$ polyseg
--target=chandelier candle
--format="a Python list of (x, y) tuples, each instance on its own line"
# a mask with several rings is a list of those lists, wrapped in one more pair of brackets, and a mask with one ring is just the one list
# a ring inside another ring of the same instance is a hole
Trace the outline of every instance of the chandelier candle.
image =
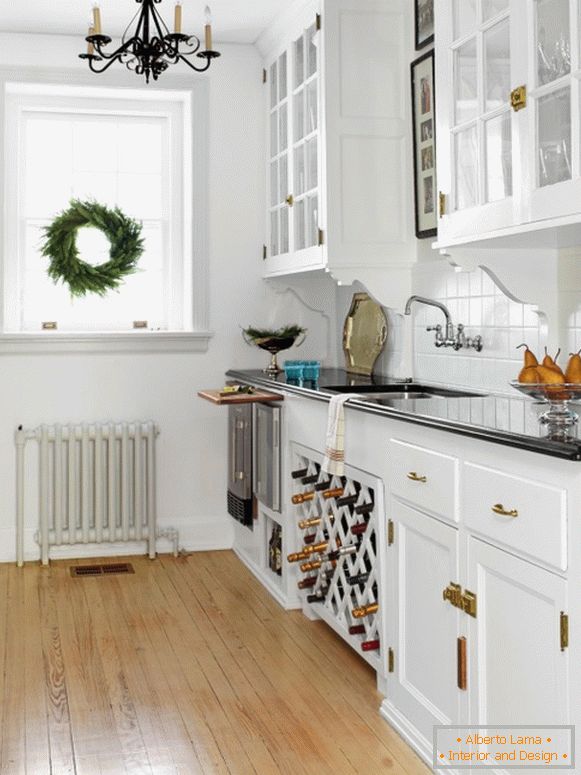
[(93, 32), (90, 34), (96, 35), (100, 35), (102, 31), (101, 24), (101, 15), (99, 6), (96, 3), (93, 7)]
[(210, 51), (212, 48), (212, 27), (211, 29), (212, 20), (211, 11), (209, 6), (205, 6), (205, 46), (207, 51)]
[[(89, 41), (87, 44), (87, 55), (93, 55), (94, 53), (94, 47), (93, 43)], [(95, 34), (95, 30), (93, 26), (90, 26), (88, 32), (88, 38), (90, 38)]]
[[(98, 6), (93, 6), (93, 31), (85, 38), (89, 46), (86, 54), (79, 54), (80, 58), (87, 60), (91, 71), (101, 73), (108, 69), (114, 62), (120, 62), (139, 75), (144, 75), (147, 84), (152, 77), (154, 81), (171, 65), (183, 62), (196, 72), (203, 72), (209, 69), (213, 59), (221, 55), (212, 49), (212, 38), (209, 7), (206, 7), (205, 50), (201, 50), (200, 38), (182, 32), (182, 7), (179, 1), (174, 7), (174, 32), (170, 32), (157, 7), (163, 0), (135, 0), (140, 7), (136, 15), (133, 30), (129, 31), (133, 21), (122, 36), (120, 46), (108, 54), (106, 48), (111, 42), (111, 37), (102, 34), (100, 10)], [(204, 61), (199, 67), (189, 58), (194, 56)]]

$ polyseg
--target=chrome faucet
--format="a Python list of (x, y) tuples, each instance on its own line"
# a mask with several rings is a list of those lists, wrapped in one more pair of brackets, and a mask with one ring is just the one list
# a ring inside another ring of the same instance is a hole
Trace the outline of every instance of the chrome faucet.
[(483, 349), (482, 336), (477, 336), (473, 338), (466, 337), (463, 324), (458, 324), (456, 331), (449, 311), (445, 305), (438, 301), (417, 295), (412, 295), (408, 300), (404, 310), (406, 315), (410, 315), (412, 304), (415, 302), (435, 307), (441, 310), (445, 317), (446, 323), (444, 335), (442, 325), (428, 326), (426, 331), (435, 331), (435, 346), (439, 348), (442, 347), (451, 347), (456, 351), (465, 348), (472, 348), (479, 352)]

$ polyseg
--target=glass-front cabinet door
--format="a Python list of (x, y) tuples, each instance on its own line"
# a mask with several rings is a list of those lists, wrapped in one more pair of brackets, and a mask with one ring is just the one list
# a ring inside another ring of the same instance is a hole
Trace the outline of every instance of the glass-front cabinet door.
[(310, 12), (297, 25), (286, 49), (277, 55), (267, 69), (269, 142), (268, 171), (268, 224), (269, 238), (266, 253), (268, 275), (322, 266), (321, 198), (320, 77), (319, 31), (316, 13)]
[(581, 4), (578, 0), (523, 0), (526, 4), (528, 27), (529, 50), (527, 87), (528, 91), (527, 107), (523, 113), (527, 116), (525, 144), (528, 149), (528, 165), (531, 172), (528, 220), (534, 221), (578, 213), (580, 209), (581, 183), (580, 123), (581, 56), (580, 50)]
[(440, 192), (439, 240), (452, 239), (505, 228), (519, 222), (519, 206), (515, 183), (520, 173), (520, 162), (515, 141), (517, 118), (511, 107), (511, 92), (518, 74), (515, 56), (521, 46), (520, 31), (511, 0), (438, 0), (436, 7), (436, 97), (438, 152), (438, 177)]

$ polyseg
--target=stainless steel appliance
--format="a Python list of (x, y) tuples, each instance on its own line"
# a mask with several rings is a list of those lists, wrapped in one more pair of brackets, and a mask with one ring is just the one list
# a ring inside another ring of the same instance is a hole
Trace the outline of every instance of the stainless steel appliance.
[(229, 406), (228, 425), (228, 514), (252, 530), (255, 498), (267, 507), (275, 511), (280, 511), (280, 407), (264, 403), (234, 404)]
[(229, 514), (244, 525), (252, 528), (253, 518), (252, 473), (252, 460), (253, 456), (252, 443), (253, 413), (252, 404), (229, 405), (228, 414), (228, 490), (227, 497)]
[(254, 493), (259, 502), (276, 512), (280, 512), (280, 480), (281, 476), (280, 447), (280, 406), (262, 403), (255, 403), (254, 408)]

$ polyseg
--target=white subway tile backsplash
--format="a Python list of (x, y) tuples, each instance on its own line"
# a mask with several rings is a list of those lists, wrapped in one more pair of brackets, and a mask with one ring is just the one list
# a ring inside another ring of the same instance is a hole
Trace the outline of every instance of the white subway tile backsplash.
[[(466, 335), (472, 337), (479, 335), (483, 336), (484, 348), (481, 353), (471, 350), (453, 351), (447, 348), (437, 349), (434, 345), (434, 332), (425, 332), (426, 325), (444, 324), (443, 316), (437, 310), (419, 306), (414, 307), (415, 365), (414, 377), (432, 382), (451, 383), (465, 387), (498, 392), (510, 396), (514, 391), (509, 382), (517, 377), (522, 363), (522, 352), (515, 348), (524, 341), (538, 353), (540, 337), (540, 319), (531, 305), (520, 304), (508, 298), (484, 270), (478, 269), (472, 272), (457, 272), (444, 261), (436, 261), (431, 265), (423, 265), (414, 284), (414, 292), (442, 302), (449, 308), (454, 324), (463, 323), (466, 327)], [(581, 317), (578, 326), (576, 316), (570, 330), (570, 340), (581, 343)], [(507, 427), (509, 423), (507, 403), (506, 407)]]

